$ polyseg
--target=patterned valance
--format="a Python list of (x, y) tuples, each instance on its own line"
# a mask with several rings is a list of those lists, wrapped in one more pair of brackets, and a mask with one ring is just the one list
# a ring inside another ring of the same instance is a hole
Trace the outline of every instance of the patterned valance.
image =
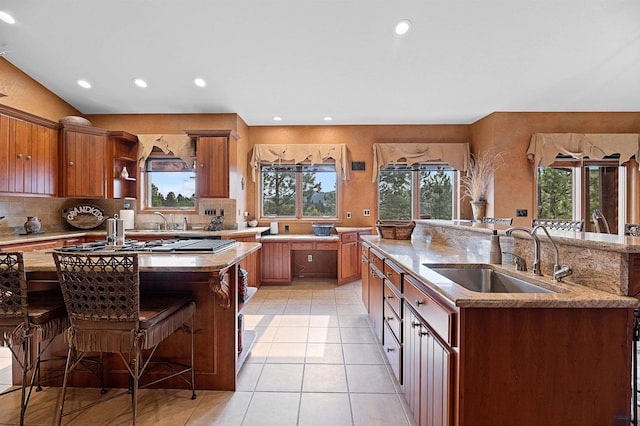
[(469, 156), (469, 143), (377, 143), (373, 145), (373, 152), (374, 160), (372, 181), (376, 182), (379, 171), (391, 163), (403, 162), (409, 165), (422, 162), (443, 162), (460, 171), (466, 171), (468, 166)]
[(607, 156), (615, 154), (620, 154), (619, 161), (620, 165), (635, 156), (636, 161), (640, 159), (640, 135), (635, 133), (615, 134), (588, 134), (566, 133), (537, 133), (532, 136), (527, 153), (528, 160), (538, 167), (546, 167), (553, 163), (557, 155), (567, 155), (580, 160), (586, 158), (593, 160), (600, 160)]
[(175, 156), (180, 158), (188, 164), (192, 164), (196, 154), (195, 143), (192, 138), (185, 134), (137, 134), (139, 143), (138, 148), (138, 167), (143, 168), (146, 160), (152, 151), (154, 147), (158, 147), (166, 154), (172, 152)]
[(301, 163), (307, 161), (313, 164), (320, 164), (327, 159), (332, 159), (335, 161), (338, 180), (347, 181), (349, 177), (346, 144), (340, 144), (258, 144), (254, 146), (250, 163), (252, 170), (252, 176), (254, 183), (256, 180), (256, 174), (259, 170), (261, 163), (269, 163), (286, 162)]

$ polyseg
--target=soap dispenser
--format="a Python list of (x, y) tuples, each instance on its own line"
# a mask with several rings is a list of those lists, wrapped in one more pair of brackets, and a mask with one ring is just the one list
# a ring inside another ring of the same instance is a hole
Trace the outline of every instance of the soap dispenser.
[(489, 263), (494, 264), (502, 264), (502, 254), (500, 244), (500, 239), (497, 234), (497, 230), (493, 230), (493, 234), (491, 237), (491, 241), (490, 252), (489, 259), (490, 257)]

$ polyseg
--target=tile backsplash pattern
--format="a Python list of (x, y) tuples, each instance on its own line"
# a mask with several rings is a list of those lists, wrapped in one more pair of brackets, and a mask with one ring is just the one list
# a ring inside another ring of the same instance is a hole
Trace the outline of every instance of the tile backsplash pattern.
[[(0, 222), (0, 236), (10, 236), (24, 232), (24, 224), (28, 216), (38, 216), (41, 220), (43, 232), (54, 232), (77, 231), (77, 229), (69, 225), (63, 217), (63, 211), (80, 204), (91, 204), (102, 208), (106, 217), (112, 217), (122, 209), (125, 203), (135, 204), (135, 200), (108, 199), (110, 200), (97, 199), (45, 198), (41, 197), (0, 196), (0, 216), (5, 216)], [(225, 209), (225, 219), (222, 225), (223, 229), (232, 229), (245, 226), (246, 222), (239, 224), (235, 222), (236, 201), (232, 199), (200, 199), (198, 206), (198, 213), (174, 213), (175, 223), (182, 223), (182, 218), (186, 216), (190, 229), (194, 226), (206, 227), (211, 220), (212, 216), (204, 216), (204, 210), (215, 209), (220, 213), (221, 209)], [(155, 229), (158, 223), (162, 223), (162, 219), (158, 216), (151, 213), (135, 214), (135, 229)], [(104, 224), (95, 229), (106, 229)]]

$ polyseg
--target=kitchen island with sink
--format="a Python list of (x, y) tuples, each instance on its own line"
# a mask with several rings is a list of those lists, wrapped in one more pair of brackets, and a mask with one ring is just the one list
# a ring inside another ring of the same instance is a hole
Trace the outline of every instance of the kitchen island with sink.
[[(417, 227), (411, 240), (392, 240), (371, 236), (361, 237), (363, 266), (363, 295), (366, 289), (370, 321), (404, 393), (417, 424), (460, 425), (513, 424), (531, 425), (628, 423), (631, 419), (632, 391), (631, 387), (633, 318), (633, 309), (639, 304), (636, 299), (574, 283), (567, 277), (564, 282), (552, 281), (549, 275), (532, 278), (529, 272), (519, 272), (510, 264), (489, 264), (489, 241), (494, 227), (474, 227), (433, 223), (445, 231)], [(464, 273), (464, 269), (482, 269), (533, 286), (538, 292), (526, 287), (483, 289), (461, 281), (478, 273)]]
[[(238, 301), (237, 292), (238, 262), (258, 250), (261, 244), (238, 242), (230, 245), (224, 250), (217, 253), (188, 252), (174, 253), (143, 252), (139, 254), (140, 282), (141, 299), (145, 294), (160, 293), (190, 293), (196, 302), (196, 313), (194, 321), (195, 353), (194, 365), (196, 389), (219, 390), (235, 390), (238, 372), (251, 347), (252, 336), (245, 335), (243, 339), (243, 351), (238, 352), (238, 316), (244, 303)], [(54, 261), (49, 251), (41, 250), (24, 253), (25, 267), (30, 290), (43, 289), (59, 289)], [(179, 332), (173, 334), (158, 347), (156, 357), (186, 363), (189, 352), (189, 334)], [(105, 377), (107, 387), (128, 387), (128, 373), (124, 370), (118, 357), (110, 354), (105, 363), (107, 370)], [(70, 377), (70, 386), (89, 387), (99, 387), (99, 382), (93, 375), (80, 372)], [(67, 345), (59, 335), (48, 350), (48, 355), (66, 356)], [(178, 377), (161, 384), (168, 388), (188, 388), (187, 384)], [(15, 367), (13, 377), (14, 383), (19, 383), (20, 377)], [(42, 369), (60, 367), (48, 362)]]

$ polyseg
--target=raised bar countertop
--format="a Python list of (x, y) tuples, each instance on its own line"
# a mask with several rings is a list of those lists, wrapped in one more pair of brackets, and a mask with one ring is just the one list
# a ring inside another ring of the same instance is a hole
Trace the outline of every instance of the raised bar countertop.
[(537, 308), (601, 308), (610, 307), (629, 308), (639, 306), (639, 300), (589, 288), (582, 285), (571, 283), (569, 277), (562, 283), (554, 282), (549, 276), (532, 277), (530, 272), (517, 272), (513, 265), (491, 265), (500, 271), (523, 279), (545, 288), (555, 291), (554, 293), (483, 293), (470, 291), (437, 274), (423, 264), (453, 264), (462, 266), (472, 264), (487, 264), (489, 260), (488, 253), (481, 255), (469, 250), (435, 242), (424, 238), (414, 238), (410, 240), (398, 240), (382, 239), (377, 236), (362, 236), (361, 239), (380, 251), (388, 258), (419, 279), (429, 289), (434, 291), (457, 306), (471, 308), (475, 307), (490, 308), (516, 307)]

